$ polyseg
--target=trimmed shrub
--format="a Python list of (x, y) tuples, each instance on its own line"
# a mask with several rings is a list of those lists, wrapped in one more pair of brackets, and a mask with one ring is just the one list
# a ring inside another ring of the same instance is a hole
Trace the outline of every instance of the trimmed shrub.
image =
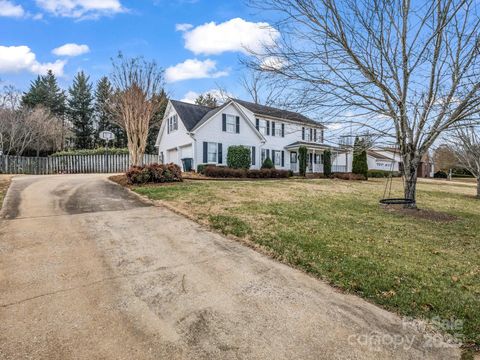
[(249, 170), (245, 169), (232, 169), (227, 167), (207, 166), (204, 171), (204, 174), (209, 177), (218, 178), (252, 178), (256, 179), (275, 178), (287, 178), (290, 176), (290, 172), (288, 170), (266, 169), (262, 169), (258, 170), (254, 169)]
[(271, 160), (268, 156), (264, 161), (261, 167), (261, 169), (274, 169), (274, 165), (272, 160)]
[(446, 179), (448, 178), (448, 174), (446, 172), (442, 171), (438, 171), (434, 173), (434, 178), (439, 178)]
[(128, 155), (130, 151), (126, 148), (108, 148), (108, 153), (104, 147), (100, 148), (92, 149), (87, 149), (69, 150), (57, 152), (51, 155), (53, 157), (57, 157), (75, 155), (85, 156), (90, 155), (103, 155), (107, 153), (110, 155)]
[(152, 164), (140, 167), (141, 166), (133, 166), (127, 171), (126, 176), (130, 184), (162, 183), (167, 182), (175, 182), (182, 181), (181, 168), (175, 164), (172, 163), (168, 164)]
[(368, 173), (368, 177), (371, 178), (387, 178), (391, 176), (394, 177), (399, 177), (401, 176), (399, 172), (393, 172), (382, 170), (369, 170)]
[(332, 170), (331, 151), (329, 150), (325, 150), (324, 153), (324, 173), (325, 177), (330, 177), (332, 174)]
[(246, 177), (246, 170), (244, 169), (234, 169), (226, 167), (214, 166), (210, 165), (205, 167), (203, 173), (205, 176), (217, 178), (242, 178)]
[(240, 145), (238, 146), (229, 146), (227, 153), (227, 167), (235, 169), (249, 169), (251, 164), (251, 150), (247, 147)]
[(205, 164), (201, 164), (197, 166), (197, 173), (202, 174), (204, 174), (204, 170), (206, 166)]
[(305, 146), (301, 146), (299, 149), (298, 161), (299, 163), (299, 172), (300, 176), (305, 176), (306, 172), (307, 164), (307, 153), (308, 151), (306, 147)]
[(334, 172), (333, 177), (341, 180), (355, 180), (357, 181), (362, 180), (366, 180), (365, 176), (363, 174), (345, 173), (335, 173)]

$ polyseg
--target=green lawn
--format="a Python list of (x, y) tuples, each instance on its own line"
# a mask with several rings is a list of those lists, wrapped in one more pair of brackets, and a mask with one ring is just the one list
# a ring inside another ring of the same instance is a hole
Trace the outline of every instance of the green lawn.
[[(303, 269), (345, 290), (359, 295), (398, 313), (427, 319), (460, 320), (464, 325), (451, 331), (462, 335), (467, 344), (480, 346), (480, 201), (474, 198), (475, 187), (464, 184), (422, 183), (418, 186), (418, 207), (447, 213), (457, 217), (455, 221), (434, 221), (386, 211), (377, 204), (383, 193), (385, 180), (373, 180), (366, 182), (353, 182), (320, 179), (316, 180), (286, 180), (247, 182), (193, 181), (167, 186), (138, 187), (134, 190), (153, 199), (162, 200), (217, 230), (248, 239), (260, 245), (280, 259)], [(393, 188), (396, 196), (401, 195), (401, 182), (396, 180)]]

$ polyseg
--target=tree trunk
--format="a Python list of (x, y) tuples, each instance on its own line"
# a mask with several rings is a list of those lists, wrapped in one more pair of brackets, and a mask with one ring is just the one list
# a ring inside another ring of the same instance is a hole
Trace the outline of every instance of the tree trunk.
[(477, 198), (480, 199), (480, 177), (478, 177), (477, 180)]
[(416, 208), (416, 194), (417, 176), (418, 166), (418, 162), (414, 156), (408, 155), (404, 157), (404, 174), (405, 178), (404, 189), (404, 195), (405, 199), (414, 200), (415, 203), (411, 204), (405, 205), (405, 207), (410, 208)]

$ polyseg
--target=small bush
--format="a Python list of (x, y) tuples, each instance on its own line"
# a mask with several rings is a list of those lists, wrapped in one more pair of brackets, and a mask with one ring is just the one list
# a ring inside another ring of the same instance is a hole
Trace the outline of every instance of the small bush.
[(344, 173), (336, 173), (332, 175), (334, 176), (332, 177), (343, 180), (353, 180), (357, 181), (362, 180), (366, 180), (365, 176), (362, 174)]
[(264, 161), (261, 167), (261, 169), (274, 169), (274, 165), (272, 160), (271, 160), (268, 156)]
[(171, 163), (172, 164), (152, 164), (140, 167), (138, 166), (134, 166), (129, 169), (126, 174), (129, 184), (163, 183), (166, 182), (175, 182), (182, 181), (181, 168), (175, 164)]
[(438, 172), (434, 173), (434, 178), (438, 178), (447, 179), (448, 177), (447, 173), (443, 171), (436, 171)]
[(235, 169), (249, 169), (251, 164), (251, 150), (247, 147), (239, 145), (241, 146), (229, 146), (227, 154), (227, 167)]
[(206, 166), (205, 164), (201, 164), (197, 166), (197, 173), (202, 174), (204, 174), (204, 170)]

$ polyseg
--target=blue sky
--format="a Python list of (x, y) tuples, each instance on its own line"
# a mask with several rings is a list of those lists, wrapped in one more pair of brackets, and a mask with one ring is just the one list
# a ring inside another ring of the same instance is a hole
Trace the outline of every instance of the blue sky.
[(184, 99), (189, 92), (200, 93), (216, 88), (218, 84), (235, 96), (246, 97), (237, 80), (242, 71), (239, 60), (244, 54), (244, 46), (254, 48), (261, 43), (267, 43), (278, 34), (259, 18), (254, 15), (254, 9), (248, 8), (243, 1), (196, 0), (56, 0), (0, 0), (0, 79), (7, 84), (12, 84), (22, 90), (26, 90), (31, 80), (48, 68), (55, 68), (61, 87), (67, 87), (78, 70), (85, 70), (94, 81), (111, 71), (110, 58), (120, 51), (129, 56), (141, 56), (156, 60), (158, 64), (167, 70), (167, 89), (174, 99)]

